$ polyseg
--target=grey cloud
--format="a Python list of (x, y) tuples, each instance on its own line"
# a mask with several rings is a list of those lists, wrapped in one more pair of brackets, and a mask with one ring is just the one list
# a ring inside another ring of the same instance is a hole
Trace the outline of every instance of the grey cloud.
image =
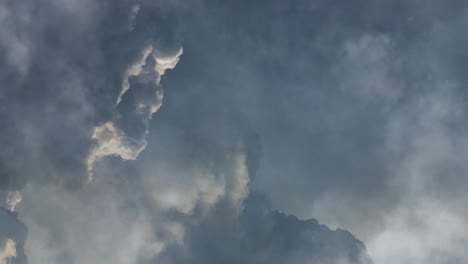
[[(272, 198), (274, 207), (306, 218), (313, 216), (332, 226), (345, 226), (372, 244), (382, 236), (411, 235), (414, 243), (420, 243), (423, 257), (407, 260), (403, 249), (395, 251), (405, 261), (426, 261), (434, 254), (440, 254), (435, 263), (452, 258), (460, 260), (461, 250), (437, 250), (446, 242), (440, 241), (425, 247), (423, 232), (430, 232), (437, 221), (425, 220), (425, 204), (435, 200), (438, 206), (449, 207), (447, 221), (462, 222), (467, 218), (464, 207), (467, 198), (460, 190), (464, 182), (464, 121), (466, 114), (464, 78), (466, 51), (463, 45), (466, 41), (462, 28), (466, 27), (466, 3), (459, 1), (355, 1), (263, 1), (254, 3), (206, 1), (202, 9), (205, 18), (187, 15), (188, 27), (185, 43), (185, 60), (180, 63), (174, 77), (166, 80), (171, 89), (167, 95), (166, 112), (191, 111), (190, 117), (173, 115), (178, 121), (185, 118), (196, 124), (223, 113), (241, 113), (259, 136), (264, 156), (251, 187), (268, 193)], [(443, 241), (458, 241), (464, 246), (464, 238), (454, 235), (448, 228)], [(427, 228), (422, 232), (412, 231), (416, 226), (410, 222), (412, 217), (419, 219)], [(407, 215), (407, 204), (419, 204), (421, 209)], [(392, 252), (390, 243), (381, 245), (381, 251), (373, 246), (374, 252)], [(405, 222), (405, 228), (395, 228), (401, 221)], [(381, 255), (378, 261), (387, 260), (389, 255)], [(217, 134), (218, 129), (214, 128), (208, 134)], [(410, 195), (414, 188), (418, 189), (417, 195)], [(465, 226), (460, 224), (460, 233), (464, 233)]]
[[(114, 119), (116, 105), (122, 86), (122, 81), (129, 66), (136, 62), (142, 49), (153, 43), (157, 43), (153, 51), (161, 63), (155, 66), (154, 72), (174, 67), (164, 60), (180, 47), (175, 33), (171, 32), (175, 23), (164, 23), (165, 19), (171, 19), (170, 11), (166, 8), (164, 12), (150, 2), (140, 3), (141, 9), (138, 14), (130, 12), (136, 1), (108, 1), (96, 3), (92, 1), (57, 1), (8, 1), (0, 3), (0, 80), (2, 84), (0, 91), (0, 117), (2, 124), (0, 131), (0, 141), (2, 148), (0, 155), (0, 183), (2, 203), (12, 211), (20, 200), (17, 191), (23, 192), (23, 188), (44, 184), (50, 188), (61, 188), (52, 186), (61, 186), (70, 191), (86, 186), (89, 176), (87, 160), (96, 143), (92, 137), (94, 128)], [(13, 233), (2, 237), (2, 244), (16, 243), (16, 262), (24, 263), (24, 232), (15, 233), (15, 222), (2, 222), (2, 228), (10, 228)], [(31, 244), (38, 247), (25, 249), (33, 252), (42, 248), (33, 241), (43, 238), (40, 242), (47, 245), (50, 237), (42, 237), (35, 227), (30, 238)], [(51, 198), (46, 195), (42, 197), (45, 203), (43, 209), (49, 214), (54, 214), (55, 207), (46, 207), (46, 200)], [(36, 227), (39, 223), (27, 221), (29, 216), (25, 215), (22, 219)], [(41, 262), (44, 258), (38, 257), (33, 263)], [(158, 79), (160, 75), (151, 77), (149, 81)], [(26, 195), (30, 199), (42, 199), (37, 197)], [(40, 222), (40, 214), (32, 211), (37, 217)], [(64, 232), (77, 231), (58, 229)], [(127, 128), (126, 133), (134, 132)]]
[[(30, 258), (50, 263), (73, 263), (78, 261), (110, 263), (159, 263), (223, 261), (230, 263), (265, 261), (274, 259), (300, 263), (306, 259), (322, 260), (326, 263), (371, 263), (366, 254), (364, 245), (347, 231), (332, 231), (314, 220), (300, 221), (295, 217), (272, 211), (267, 199), (257, 194), (249, 194), (248, 186), (250, 177), (258, 166), (258, 144), (256, 136), (248, 124), (242, 124), (242, 118), (226, 123), (224, 118), (216, 119), (195, 125), (188, 119), (174, 123), (174, 119), (161, 109), (152, 131), (149, 145), (137, 160), (123, 163), (115, 158), (106, 158), (96, 167), (96, 177), (85, 189), (74, 192), (48, 187), (32, 186), (23, 190), (24, 201), (20, 207), (20, 213), (30, 229), (30, 236), (28, 240)], [(209, 135), (213, 125), (218, 128), (216, 136)], [(185, 134), (182, 130), (191, 131)]]
[(245, 209), (239, 219), (230, 218), (222, 204), (216, 207), (211, 217), (204, 221), (192, 223), (187, 225), (184, 244), (170, 248), (159, 257), (157, 263), (203, 263), (303, 263), (307, 262), (328, 263), (372, 263), (365, 253), (365, 246), (348, 232), (343, 230), (332, 231), (325, 226), (319, 224), (314, 218), (306, 221), (300, 220), (294, 216), (272, 211), (267, 199), (257, 193), (252, 193), (245, 202)]
[[(306, 219), (314, 216), (327, 224), (348, 228), (363, 238), (379, 264), (396, 255), (401, 263), (462, 261), (466, 258), (460, 245), (466, 245), (463, 176), (465, 97), (463, 74), (465, 51), (458, 43), (464, 43), (465, 1), (300, 1), (120, 1), (45, 1), (8, 2), (0, 5), (0, 120), (4, 121), (0, 131), (0, 173), (1, 197), (20, 189), (23, 202), (17, 206), (20, 218), (29, 228), (26, 250), (32, 263), (99, 263), (248, 262), (283, 262), (302, 263), (311, 259), (328, 263), (370, 263), (362, 243), (344, 230), (333, 231), (313, 220), (303, 221), (274, 210), (278, 209)], [(174, 71), (163, 72), (175, 66), (183, 41), (184, 54)], [(273, 199), (271, 206), (255, 192), (264, 192)], [(11, 238), (20, 253), (24, 238)], [(456, 228), (438, 228), (448, 221)], [(440, 241), (427, 241), (428, 236), (440, 237)], [(167, 87), (161, 109), (162, 87)], [(88, 181), (90, 167), (95, 179)], [(1, 236), (4, 250), (9, 242)], [(433, 215), (431, 209), (444, 213)], [(409, 248), (407, 259), (402, 252)]]
[[(91, 139), (93, 128), (109, 121), (112, 117), (121, 88), (124, 75), (128, 67), (138, 60), (140, 52), (146, 47), (154, 42), (162, 43), (157, 47), (153, 47), (164, 57), (170, 49), (176, 50), (180, 47), (173, 36), (168, 36), (169, 27), (155, 27), (150, 25), (158, 24), (167, 25), (154, 4), (142, 3), (142, 9), (135, 18), (130, 11), (135, 2), (131, 1), (107, 2), (96, 3), (65, 1), (30, 1), (19, 3), (9, 1), (3, 4), (2, 13), (2, 31), (5, 36), (2, 40), (2, 91), (0, 97), (2, 105), (1, 113), (3, 122), (2, 133), (3, 148), (1, 161), (2, 185), (8, 185), (12, 188), (21, 188), (27, 181), (42, 182), (52, 182), (73, 186), (86, 182), (87, 174), (86, 159), (94, 143)], [(24, 46), (24, 57), (15, 56), (16, 49)], [(133, 17), (134, 21), (134, 30), (128, 30), (128, 24)], [(21, 45), (8, 43), (16, 39)], [(11, 56), (22, 62), (12, 61)], [(24, 69), (14, 66), (19, 63)]]

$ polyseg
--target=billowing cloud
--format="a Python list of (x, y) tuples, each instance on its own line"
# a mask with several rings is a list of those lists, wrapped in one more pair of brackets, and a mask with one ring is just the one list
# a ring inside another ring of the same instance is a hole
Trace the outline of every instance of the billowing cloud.
[(372, 263), (365, 253), (365, 246), (348, 232), (343, 230), (332, 231), (325, 226), (320, 224), (314, 219), (302, 221), (291, 215), (286, 215), (276, 211), (272, 211), (267, 199), (258, 193), (252, 193), (245, 202), (245, 208), (239, 218), (232, 218), (225, 212), (229, 209), (225, 205), (219, 204), (208, 219), (191, 223), (187, 225), (183, 244), (175, 245), (167, 250), (158, 258), (157, 263), (211, 263), (221, 262), (230, 263), (302, 263), (311, 261), (321, 263)]
[[(250, 197), (250, 184), (259, 165), (259, 139), (241, 113), (227, 109), (214, 109), (209, 85), (187, 104), (187, 111), (164, 113), (156, 120), (153, 116), (162, 106), (162, 76), (176, 67), (183, 52), (180, 35), (191, 30), (189, 21), (178, 15), (189, 10), (182, 3), (166, 4), (147, 1), (122, 1), (100, 2), (46, 1), (5, 4), (2, 10), (2, 34), (6, 40), (1, 42), (1, 80), (5, 85), (0, 94), (1, 105), (0, 114), (5, 124), (0, 133), (3, 149), (0, 155), (1, 194), (7, 209), (2, 211), (2, 260), (26, 264), (26, 253), (31, 263), (152, 263), (156, 261), (174, 262), (178, 259), (170, 253), (182, 249), (196, 250), (202, 259), (209, 248), (199, 249), (191, 241), (196, 237), (201, 246), (220, 230), (211, 230), (205, 238), (196, 235), (203, 229), (202, 224), (224, 220), (228, 223), (239, 222), (245, 231), (253, 220), (245, 220)], [(332, 242), (335, 233), (323, 227), (320, 247), (313, 252), (314, 257), (349, 260), (357, 264), (360, 256), (366, 257), (363, 244), (348, 234), (341, 235), (352, 253), (341, 253), (339, 243)], [(255, 238), (246, 236), (242, 241), (228, 239), (218, 244), (243, 243)], [(258, 210), (269, 212), (281, 222), (284, 216), (266, 207)], [(200, 12), (205, 3), (198, 3), (192, 7)], [(272, 234), (272, 239), (280, 240), (286, 234)], [(230, 236), (236, 231), (227, 226), (225, 235)], [(298, 221), (281, 225), (291, 229)], [(180, 120), (171, 114), (186, 116)], [(232, 254), (221, 257), (230, 261)], [(28, 236), (26, 240), (26, 229), (22, 221), (28, 226)], [(267, 248), (272, 241), (262, 241)], [(179, 103), (183, 103), (188, 97), (182, 96)], [(245, 255), (251, 261), (258, 257)], [(202, 121), (201, 114), (209, 114)], [(310, 229), (318, 228), (316, 222)], [(219, 207), (225, 212), (220, 216)]]
[[(0, 192), (3, 206), (11, 211), (18, 209), (24, 188), (38, 185), (75, 190), (81, 188), (89, 182), (89, 157), (121, 154), (115, 151), (115, 141), (118, 147), (142, 148), (146, 132), (135, 132), (129, 123), (131, 118), (145, 126), (161, 102), (162, 93), (158, 83), (165, 70), (173, 68), (182, 52), (177, 38), (167, 35), (175, 32), (172, 23), (164, 23), (165, 15), (169, 20), (172, 15), (152, 4), (124, 0), (116, 2), (34, 1), (0, 3), (1, 36), (0, 47), (0, 80), (2, 84), (0, 91), (0, 118), (2, 122), (0, 137), (2, 148), (0, 155)], [(153, 45), (148, 63), (142, 73), (137, 76), (128, 73), (130, 68), (141, 60), (141, 52)], [(8, 236), (16, 245), (16, 262), (23, 263), (25, 232), (21, 231), (21, 240), (13, 233)], [(124, 99), (117, 104), (122, 88), (122, 80), (130, 78), (132, 90), (124, 94)], [(43, 236), (45, 246), (51, 241)], [(17, 219), (5, 226), (16, 225)], [(141, 6), (144, 10), (137, 10), (134, 5)], [(32, 263), (42, 262), (40, 257)], [(39, 239), (33, 236), (31, 242)], [(37, 250), (28, 246), (27, 250)], [(39, 234), (33, 229), (32, 234)], [(99, 155), (94, 154), (97, 148)]]
[[(284, 252), (283, 260), (300, 261), (307, 259), (320, 259), (334, 263), (339, 260), (345, 263), (370, 263), (363, 244), (346, 231), (332, 231), (313, 220), (305, 221), (273, 211), (265, 198), (249, 191), (250, 175), (254, 175), (258, 153), (254, 132), (245, 125), (232, 127), (214, 137), (206, 137), (205, 133), (212, 123), (206, 121), (190, 134), (174, 132), (190, 124), (181, 122), (174, 126), (164, 113), (160, 113), (156, 130), (152, 132), (146, 149), (137, 160), (122, 163), (116, 158), (104, 158), (98, 165), (95, 172), (97, 176), (85, 189), (73, 192), (60, 189), (34, 186), (23, 190), (24, 201), (21, 205), (20, 213), (30, 229), (28, 241), (30, 258), (55, 263), (80, 261), (110, 263), (170, 263), (190, 261), (224, 261), (237, 263), (239, 257), (248, 262), (254, 262), (259, 259), (273, 259)], [(262, 240), (256, 241), (256, 232), (264, 233)], [(212, 120), (220, 126), (224, 119)], [(251, 244), (259, 248), (257, 255), (257, 249), (247, 246)], [(308, 244), (302, 246), (305, 238)]]
[(173, 69), (176, 65), (182, 52), (181, 48), (176, 54), (170, 55), (159, 55), (152, 45), (143, 50), (139, 61), (130, 67), (124, 75), (123, 85), (116, 104), (117, 111), (111, 120), (95, 128), (92, 135), (92, 139), (96, 140), (96, 145), (91, 151), (87, 160), (87, 165), (88, 173), (92, 176), (95, 164), (100, 158), (113, 155), (118, 156), (124, 160), (135, 160), (143, 149), (146, 147), (149, 122), (154, 114), (162, 105), (163, 94), (162, 89), (159, 85), (160, 79), (167, 69)]
[[(240, 2), (206, 5), (203, 10), (207, 15), (201, 24), (198, 17), (187, 15), (193, 30), (185, 40), (185, 60), (178, 64), (177, 78), (166, 80), (173, 89), (167, 96), (177, 98), (166, 112), (191, 111), (190, 122), (199, 125), (208, 116), (212, 119), (223, 114), (228, 121), (231, 113), (241, 113), (257, 133), (261, 143), (263, 155), (259, 170), (251, 184), (253, 189), (265, 192), (272, 197), (273, 207), (306, 218), (314, 216), (330, 226), (350, 229), (368, 244), (371, 254), (380, 262), (396, 259), (410, 263), (443, 263), (448, 261), (463, 262), (464, 253), (455, 244), (465, 247), (465, 223), (468, 216), (463, 205), (468, 200), (461, 187), (466, 182), (464, 161), (466, 105), (465, 73), (466, 63), (465, 35), (461, 33), (467, 22), (466, 3), (462, 1), (358, 1), (291, 1), (284, 3), (273, 1), (251, 4)], [(458, 235), (446, 227), (436, 228), (442, 222), (459, 227)], [(398, 239), (412, 241), (412, 250), (403, 244), (391, 246)], [(427, 235), (436, 233), (443, 239), (427, 242)], [(214, 128), (206, 133), (215, 136), (221, 129)], [(184, 116), (173, 114), (174, 119), (182, 120)]]
[(468, 244), (466, 180), (466, 99), (465, 82), (466, 54), (464, 29), (467, 25), (466, 1), (419, 0), (383, 1), (307, 0), (229, 1), (201, 0), (191, 1), (107, 0), (103, 1), (41, 0), (33, 1), (11, 1), (0, 4), (0, 141), (0, 262), (25, 264), (27, 255), (31, 263), (101, 263), (105, 264), (194, 263), (290, 263), (371, 264), (365, 245), (342, 227), (364, 240), (375, 263), (463, 263), (468, 258), (464, 250)]

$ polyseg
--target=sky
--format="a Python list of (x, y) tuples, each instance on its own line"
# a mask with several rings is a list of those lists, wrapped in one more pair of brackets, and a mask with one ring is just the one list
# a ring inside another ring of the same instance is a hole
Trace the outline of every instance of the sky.
[(155, 0), (4, 0), (0, 4), (0, 264), (182, 264), (187, 263), (396, 264), (468, 264), (468, 176), (468, 124), (468, 95), (466, 73), (468, 66), (468, 3), (463, 0)]

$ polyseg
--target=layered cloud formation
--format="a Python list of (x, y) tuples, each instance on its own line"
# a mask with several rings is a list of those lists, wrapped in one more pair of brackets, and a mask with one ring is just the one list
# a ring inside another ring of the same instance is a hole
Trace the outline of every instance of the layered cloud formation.
[(0, 263), (66, 263), (140, 264), (159, 263), (247, 263), (412, 264), (467, 263), (468, 221), (466, 186), (466, 94), (464, 72), (468, 56), (463, 33), (468, 21), (466, 1), (426, 0), (397, 1), (293, 0), (229, 1), (207, 0), (183, 1), (125, 0), (83, 1), (65, 0), (7, 1), (0, 4), (0, 180)]

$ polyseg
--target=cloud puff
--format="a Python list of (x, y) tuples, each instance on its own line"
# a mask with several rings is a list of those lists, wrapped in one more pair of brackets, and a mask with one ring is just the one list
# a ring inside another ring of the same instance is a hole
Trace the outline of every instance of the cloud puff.
[(27, 263), (27, 258), (24, 252), (26, 237), (27, 229), (25, 225), (18, 220), (17, 214), (9, 211), (3, 208), (0, 208), (0, 263), (4, 263), (6, 264), (10, 263), (25, 264)]
[(102, 157), (115, 155), (125, 160), (135, 160), (143, 149), (146, 147), (146, 139), (148, 132), (149, 121), (151, 120), (152, 116), (162, 105), (163, 94), (162, 89), (159, 85), (161, 77), (167, 69), (173, 69), (176, 65), (182, 52), (182, 48), (173, 55), (164, 55), (167, 57), (158, 57), (157, 52), (151, 45), (143, 50), (141, 59), (135, 64), (129, 67), (124, 76), (124, 82), (122, 86), (122, 90), (117, 100), (117, 111), (111, 120), (95, 128), (92, 135), (92, 139), (96, 140), (96, 145), (91, 151), (87, 160), (88, 172), (92, 175), (95, 164)]
[(0, 251), (0, 263), (4, 264), (8, 264), (13, 259), (17, 256), (16, 249), (16, 244), (13, 240), (9, 239), (7, 239), (5, 244), (1, 250)]

